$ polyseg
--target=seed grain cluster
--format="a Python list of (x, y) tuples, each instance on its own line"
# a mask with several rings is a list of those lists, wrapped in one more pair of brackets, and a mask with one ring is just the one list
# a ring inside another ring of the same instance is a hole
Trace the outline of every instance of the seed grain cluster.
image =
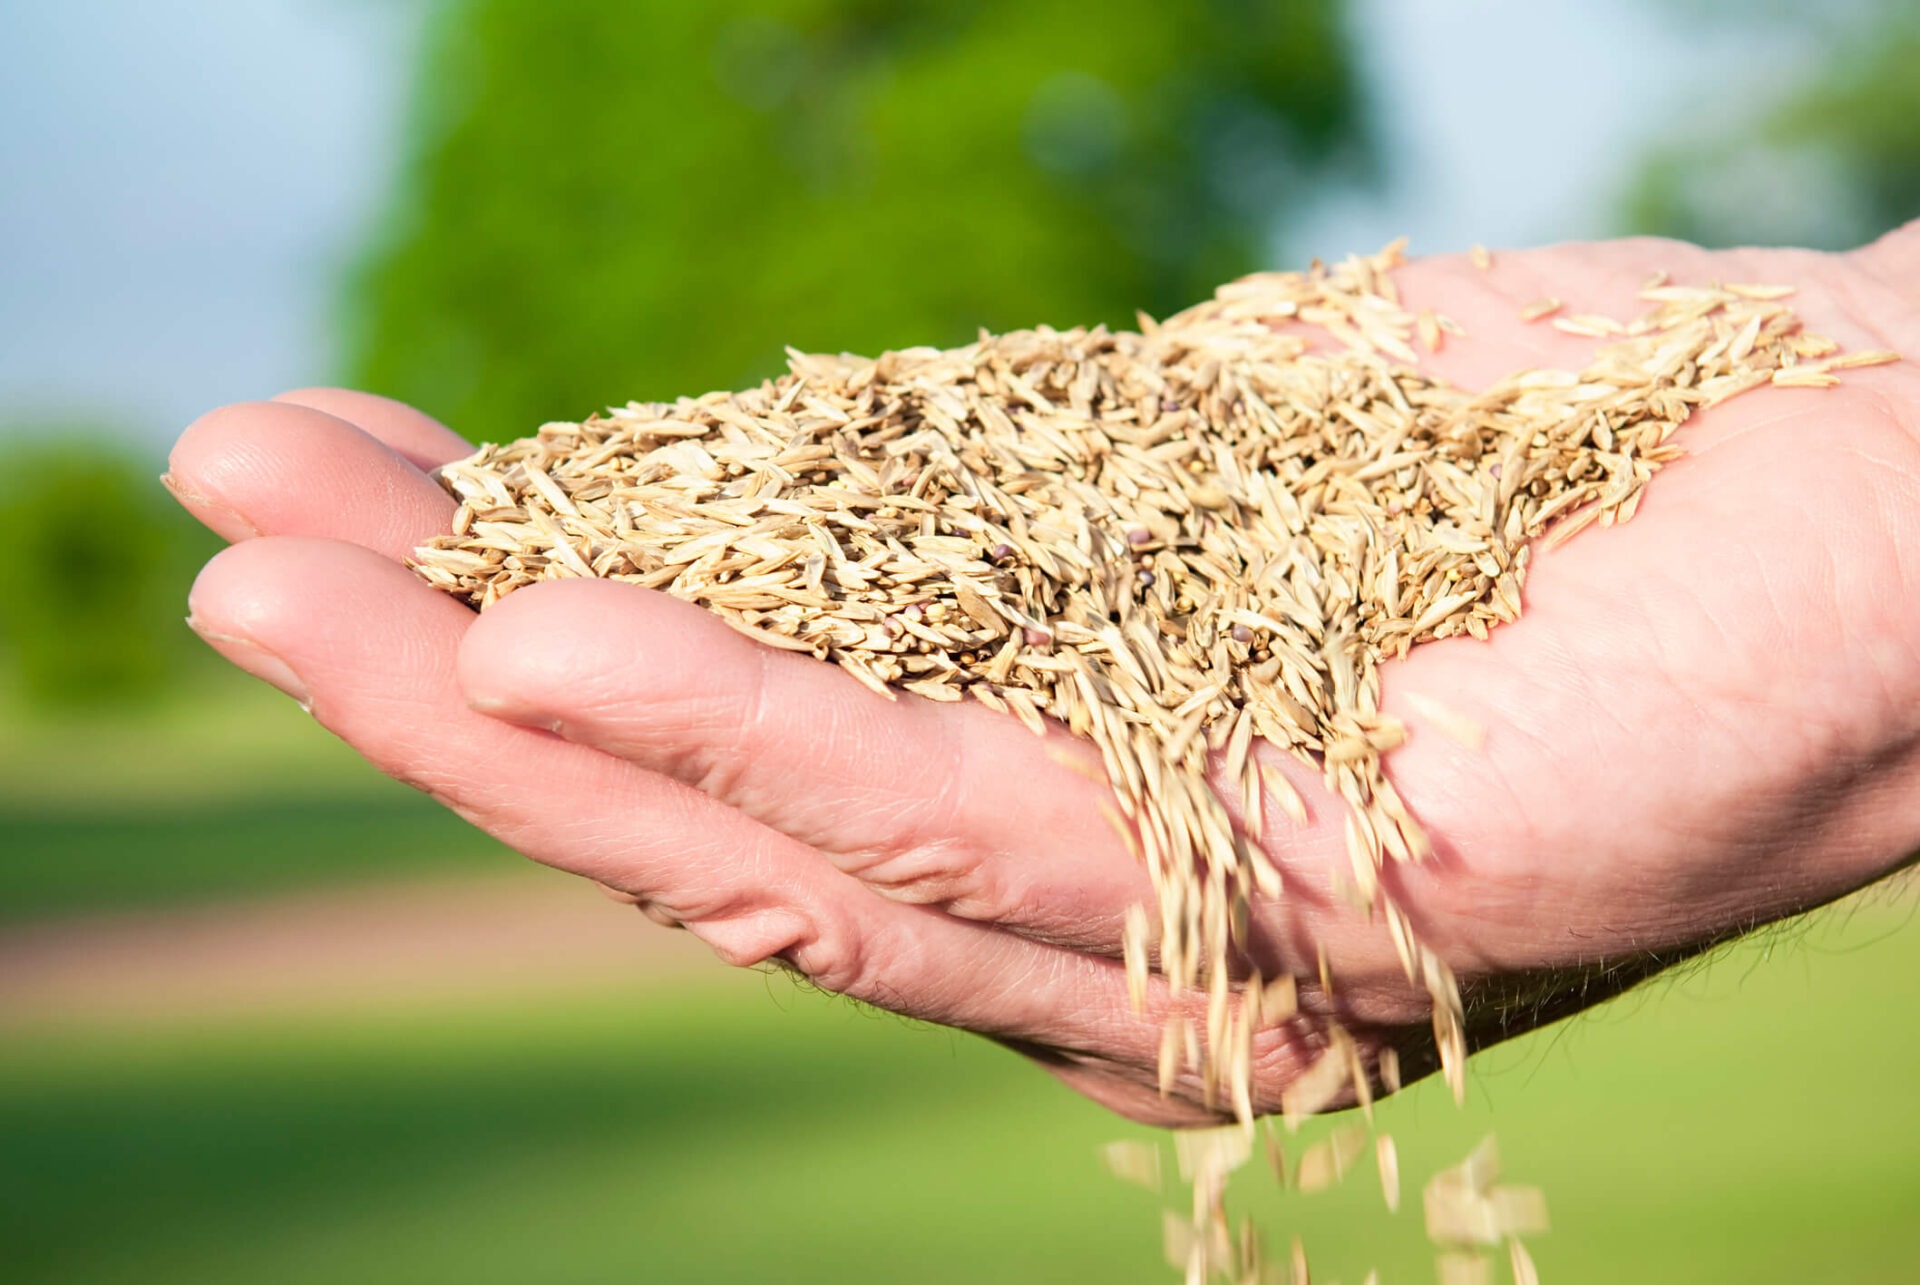
[[(1205, 992), (1205, 1020), (1167, 1028), (1160, 1076), (1197, 1070), (1212, 1100), (1250, 1121), (1249, 1037), (1291, 1013), (1291, 979), (1229, 979), (1252, 902), (1284, 893), (1261, 847), (1270, 801), (1297, 819), (1305, 814), (1293, 791), (1251, 753), (1257, 736), (1313, 765), (1345, 803), (1354, 893), (1388, 924), (1408, 974), (1432, 994), (1441, 1063), (1458, 1093), (1466, 1050), (1457, 985), (1378, 890), (1382, 863), (1423, 857), (1428, 840), (1381, 770), (1405, 730), (1380, 709), (1379, 663), (1427, 640), (1486, 632), (1517, 617), (1533, 539), (1630, 519), (1650, 476), (1680, 452), (1671, 437), (1692, 412), (1766, 383), (1824, 386), (1836, 369), (1892, 356), (1836, 357), (1833, 343), (1804, 334), (1778, 287), (1648, 284), (1641, 318), (1564, 317), (1557, 299), (1529, 307), (1528, 318), (1605, 341), (1584, 370), (1525, 370), (1475, 392), (1421, 374), (1418, 349), (1436, 350), (1456, 328), (1444, 318), (1402, 308), (1393, 281), (1399, 246), (1332, 267), (1243, 278), (1192, 309), (1134, 332), (1035, 329), (991, 336), (957, 350), (913, 349), (868, 358), (791, 354), (790, 373), (753, 389), (626, 407), (480, 452), (439, 474), (460, 503), (453, 531), (417, 552), (421, 575), (482, 609), (532, 581), (581, 575), (628, 580), (702, 605), (754, 640), (827, 659), (878, 692), (987, 703), (1040, 731), (1051, 718), (1098, 745), (1122, 815), (1111, 819), (1152, 875), (1158, 906), (1130, 918), (1124, 944), (1138, 998), (1152, 956), (1174, 989)], [(1310, 1115), (1369, 1082), (1352, 1043), (1335, 1030), (1322, 1063), (1285, 1092), (1287, 1116)], [(1191, 1261), (1219, 1254), (1197, 1216)]]

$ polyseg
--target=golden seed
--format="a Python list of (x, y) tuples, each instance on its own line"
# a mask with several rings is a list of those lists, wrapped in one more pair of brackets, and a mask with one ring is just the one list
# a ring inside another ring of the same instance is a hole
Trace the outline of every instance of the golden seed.
[[(1631, 519), (1645, 483), (1678, 452), (1668, 437), (1697, 407), (1766, 386), (1826, 388), (1848, 369), (1898, 359), (1803, 334), (1776, 287), (1701, 288), (1651, 281), (1638, 319), (1559, 315), (1559, 299), (1528, 304), (1522, 315), (1601, 342), (1582, 370), (1518, 370), (1483, 390), (1460, 389), (1415, 368), (1415, 342), (1432, 351), (1457, 324), (1398, 305), (1398, 245), (1370, 258), (1229, 282), (1212, 299), (1137, 332), (1035, 329), (987, 336), (955, 350), (913, 349), (872, 358), (792, 353), (788, 374), (746, 391), (623, 406), (446, 464), (437, 476), (459, 504), (450, 531), (417, 550), (412, 565), (431, 584), (483, 609), (531, 582), (584, 575), (626, 580), (698, 604), (757, 641), (836, 662), (868, 687), (946, 701), (975, 698), (1043, 733), (1049, 717), (1095, 745), (1115, 797), (1115, 840), (1150, 865), (1160, 902), (1123, 944), (1136, 991), (1151, 947), (1170, 988), (1204, 995), (1206, 1014), (1168, 1025), (1158, 1074), (1250, 1125), (1255, 1103), (1279, 1097), (1288, 1120), (1366, 1095), (1368, 1078), (1352, 1036), (1323, 1014), (1284, 1013), (1231, 979), (1248, 920), (1282, 885), (1256, 838), (1272, 772), (1251, 749), (1256, 734), (1325, 775), (1345, 805), (1356, 898), (1382, 914), (1407, 973), (1431, 993), (1441, 1070), (1461, 1091), (1465, 1021), (1455, 978), (1382, 891), (1378, 866), (1432, 851), (1382, 769), (1405, 730), (1378, 709), (1380, 664), (1432, 639), (1486, 634), (1518, 615), (1531, 541)], [(1489, 1226), (1510, 1239), (1544, 1221), (1533, 1192), (1457, 1183), (1428, 1198), (1463, 1273)], [(1186, 1268), (1225, 1269), (1212, 1229), (1226, 1175), (1247, 1153), (1221, 1143), (1198, 1160), (1195, 1220), (1178, 1237)], [(1253, 1035), (1280, 1019), (1313, 1028), (1326, 1053), (1289, 1086), (1251, 1085)], [(1313, 1182), (1339, 1176), (1354, 1158), (1346, 1136), (1311, 1159)], [(1415, 712), (1465, 744), (1480, 730), (1430, 701)], [(1378, 1150), (1389, 1201), (1398, 1199), (1392, 1149)], [(1224, 763), (1234, 809), (1213, 792), (1208, 770)], [(1289, 787), (1273, 796), (1296, 822), (1308, 813)], [(1108, 1157), (1136, 1177), (1146, 1161), (1124, 1150)], [(1399, 1063), (1382, 1053), (1378, 1078), (1395, 1089)], [(1303, 325), (1335, 341), (1309, 347)]]

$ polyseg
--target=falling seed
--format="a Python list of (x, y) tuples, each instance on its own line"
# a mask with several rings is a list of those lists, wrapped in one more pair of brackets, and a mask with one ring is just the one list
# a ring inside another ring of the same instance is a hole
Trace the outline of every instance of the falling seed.
[(1349, 1124), (1337, 1127), (1323, 1139), (1308, 1147), (1302, 1154), (1294, 1184), (1301, 1192), (1310, 1193), (1326, 1190), (1341, 1180), (1365, 1147), (1367, 1138), (1366, 1126), (1359, 1124)]
[(1398, 1093), (1402, 1086), (1402, 1081), (1398, 1054), (1395, 1049), (1388, 1047), (1382, 1049), (1378, 1056), (1377, 1063), (1379, 1076), (1383, 1086), (1388, 1094)]
[(1540, 1285), (1539, 1273), (1529, 1253), (1519, 1239), (1515, 1238), (1508, 1241), (1509, 1257), (1513, 1285)]
[(1181, 1177), (1191, 1180), (1197, 1175), (1212, 1173), (1222, 1174), (1232, 1172), (1243, 1166), (1252, 1157), (1251, 1140), (1248, 1130), (1237, 1124), (1220, 1127), (1182, 1130), (1172, 1135)]
[(1123, 953), (1126, 969), (1130, 1005), (1135, 1013), (1143, 1012), (1146, 1003), (1148, 983), (1148, 953), (1151, 932), (1147, 913), (1144, 906), (1136, 904), (1127, 909), (1123, 934)]
[[(871, 690), (986, 703), (1044, 734), (1049, 718), (1096, 745), (1117, 805), (1115, 839), (1149, 865), (1159, 895), (1160, 967), (1173, 991), (1209, 991), (1224, 1015), (1244, 909), (1283, 885), (1209, 783), (1210, 753), (1239, 731), (1237, 804), (1268, 791), (1290, 814), (1299, 802), (1248, 749), (1254, 731), (1332, 782), (1348, 815), (1361, 892), (1381, 886), (1371, 868), (1432, 851), (1383, 774), (1395, 738), (1377, 716), (1378, 666), (1432, 639), (1485, 635), (1518, 615), (1530, 545), (1632, 518), (1647, 480), (1680, 453), (1670, 435), (1694, 410), (1764, 386), (1827, 388), (1842, 370), (1898, 359), (1802, 333), (1780, 287), (1647, 284), (1638, 319), (1554, 316), (1554, 323), (1602, 341), (1583, 370), (1520, 370), (1480, 390), (1461, 389), (1414, 368), (1414, 344), (1461, 332), (1446, 316), (1406, 313), (1397, 300), (1400, 247), (1305, 273), (1265, 273), (1223, 286), (1212, 300), (1135, 332), (1019, 330), (947, 352), (921, 348), (870, 359), (791, 353), (789, 373), (754, 389), (618, 408), (444, 465), (435, 475), (458, 503), (449, 532), (418, 550), (411, 563), (427, 582), (484, 610), (531, 582), (584, 575), (629, 581), (698, 604), (753, 640), (834, 662)], [(1253, 1022), (1209, 1022), (1208, 1039), (1176, 1017), (1159, 1059), (1163, 1090), (1188, 1066), (1203, 1098), (1250, 1116)], [(1457, 1094), (1464, 1090), (1465, 1026), (1454, 976), (1387, 900), (1381, 911), (1408, 972), (1430, 991), (1441, 1070)], [(1351, 1036), (1319, 1018), (1329, 1054), (1280, 1093), (1289, 1124), (1358, 1091)], [(1189, 1229), (1203, 1266), (1215, 1256), (1213, 1233)], [(1391, 1091), (1400, 1077), (1382, 1054), (1379, 1079)], [(1463, 1216), (1492, 1215), (1484, 1190)], [(1484, 271), (1493, 257), (1477, 245), (1468, 257)]]
[(1272, 1125), (1272, 1120), (1267, 1119), (1263, 1133), (1266, 1155), (1269, 1167), (1283, 1188), (1287, 1187), (1291, 1180), (1292, 1171), (1289, 1167), (1284, 1142)]
[(1160, 1147), (1151, 1144), (1130, 1140), (1122, 1140), (1105, 1144), (1100, 1151), (1102, 1161), (1109, 1172), (1122, 1180), (1155, 1192), (1161, 1190), (1162, 1184)]
[(1385, 1204), (1390, 1213), (1398, 1212), (1401, 1193), (1397, 1148), (1392, 1136), (1382, 1133), (1376, 1139), (1376, 1158)]
[(1492, 1285), (1491, 1265), (1485, 1255), (1468, 1251), (1448, 1251), (1436, 1256), (1436, 1269), (1439, 1285)]

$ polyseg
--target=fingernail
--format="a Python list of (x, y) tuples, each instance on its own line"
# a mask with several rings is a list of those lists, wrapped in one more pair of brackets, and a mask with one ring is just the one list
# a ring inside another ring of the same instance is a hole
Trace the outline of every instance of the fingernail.
[(522, 703), (491, 693), (468, 693), (467, 704), (474, 712), (534, 730), (545, 731), (565, 739), (564, 720), (550, 718), (529, 709)]
[(296, 701), (304, 711), (311, 712), (311, 699), (303, 680), (280, 658), (250, 639), (212, 630), (190, 615), (186, 620), (188, 627), (232, 663), (273, 686)]
[(493, 717), (508, 718), (515, 707), (510, 702), (495, 694), (483, 692), (478, 693), (466, 692), (466, 698), (469, 708), (475, 712)]
[(243, 515), (229, 505), (186, 488), (169, 472), (159, 475), (159, 481), (174, 498), (216, 532), (229, 540), (258, 537), (262, 532)]

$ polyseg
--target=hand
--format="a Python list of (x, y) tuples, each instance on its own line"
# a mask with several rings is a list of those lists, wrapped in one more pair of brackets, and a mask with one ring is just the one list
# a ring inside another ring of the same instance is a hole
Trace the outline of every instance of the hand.
[[(194, 626), (232, 661), (291, 692), (380, 769), (413, 784), (535, 859), (584, 876), (701, 937), (736, 965), (780, 959), (827, 989), (1009, 1043), (1088, 1096), (1141, 1120), (1184, 1124), (1212, 1118), (1190, 1076), (1162, 1099), (1154, 1074), (1165, 993), (1133, 1015), (1118, 954), (1125, 908), (1150, 896), (1144, 877), (1101, 816), (1109, 796), (1089, 747), (1058, 731), (1041, 740), (984, 707), (882, 699), (827, 664), (754, 645), (693, 606), (618, 582), (572, 581), (531, 586), (479, 617), (407, 572), (399, 559), (447, 525), (454, 505), (424, 471), (467, 452), (467, 443), (412, 409), (361, 393), (312, 389), (214, 412), (191, 427), (173, 452), (171, 482), (184, 505), (235, 545), (210, 562), (191, 594)], [(1632, 524), (1588, 533), (1535, 558), (1524, 618), (1483, 644), (1463, 638), (1425, 646), (1382, 670), (1386, 704), (1414, 733), (1387, 770), (1436, 843), (1432, 862), (1385, 871), (1388, 889), (1463, 982), (1472, 1041), (1487, 1044), (1596, 1001), (1705, 945), (1837, 897), (1893, 871), (1920, 843), (1920, 376), (1911, 362), (1849, 372), (1833, 390), (1763, 389), (1696, 417), (1680, 435), (1692, 454), (1657, 477)], [(1759, 251), (1712, 254), (1675, 243), (1634, 240), (1501, 255), (1490, 272), (1455, 257), (1415, 262), (1399, 274), (1405, 302), (1453, 316), (1467, 331), (1425, 364), (1470, 387), (1524, 365), (1581, 365), (1592, 345), (1517, 317), (1523, 304), (1551, 294), (1576, 311), (1631, 317), (1645, 276), (1793, 284), (1806, 325), (1853, 348), (1920, 350), (1920, 225), (1854, 255)], [(1432, 1066), (1426, 995), (1406, 980), (1384, 929), (1350, 911), (1334, 890), (1345, 861), (1342, 808), (1311, 769), (1264, 749), (1309, 803), (1310, 821), (1269, 835), (1288, 895), (1256, 910), (1252, 951), (1263, 968), (1314, 976), (1324, 950), (1335, 986), (1302, 985), (1303, 1016), (1255, 1039), (1256, 1105), (1268, 1111), (1321, 1047), (1318, 1018), (1337, 1016), (1368, 1052), (1393, 1047), (1414, 1074)], [(1480, 748), (1463, 747), (1422, 717), (1425, 695), (1485, 729)]]

